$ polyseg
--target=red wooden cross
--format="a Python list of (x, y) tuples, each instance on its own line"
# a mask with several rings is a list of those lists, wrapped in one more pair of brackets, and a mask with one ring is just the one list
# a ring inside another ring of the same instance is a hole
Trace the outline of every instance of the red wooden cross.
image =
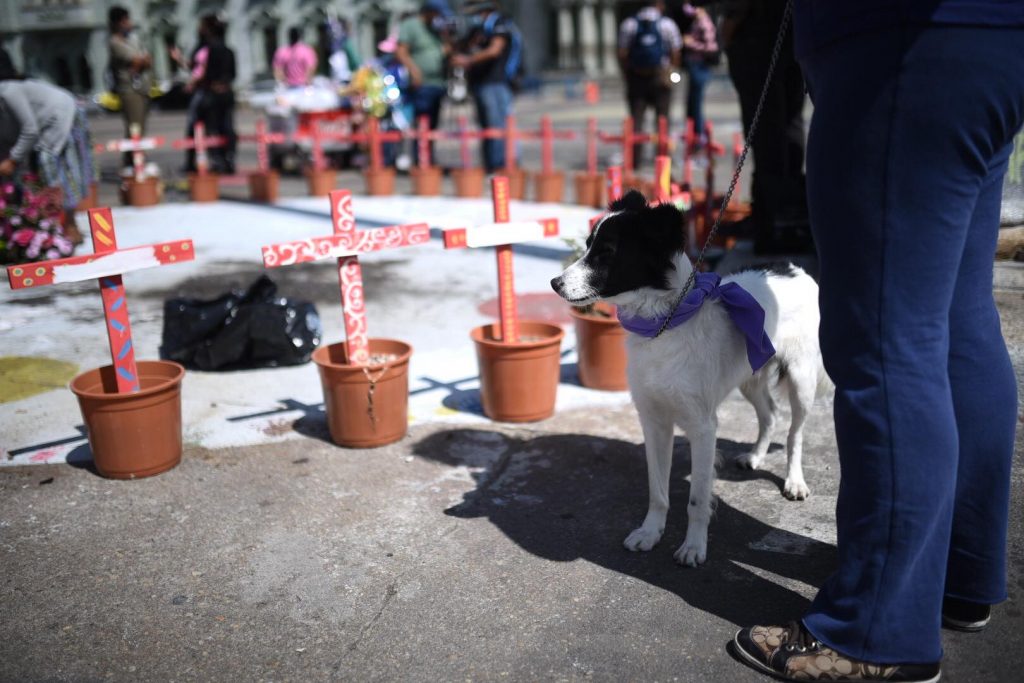
[(646, 142), (650, 140), (652, 136), (641, 133), (639, 134), (635, 133), (634, 122), (631, 116), (623, 118), (622, 132), (618, 135), (614, 135), (602, 132), (599, 132), (599, 138), (601, 142), (621, 144), (623, 161), (622, 168), (625, 175), (632, 176), (634, 169), (633, 144), (640, 142)]
[(282, 144), (287, 141), (287, 136), (283, 133), (267, 133), (266, 128), (266, 122), (264, 118), (260, 116), (255, 123), (255, 133), (250, 135), (246, 134), (237, 136), (240, 141), (252, 142), (256, 142), (257, 148), (257, 157), (259, 170), (265, 173), (270, 171), (270, 165), (269, 144)]
[(189, 138), (181, 138), (172, 142), (171, 147), (176, 150), (187, 149), (194, 149), (196, 154), (195, 158), (197, 174), (204, 175), (208, 172), (209, 164), (207, 149), (213, 147), (221, 147), (227, 145), (227, 138), (223, 136), (206, 136), (205, 125), (201, 122), (196, 122), (193, 129), (193, 136)]
[(418, 118), (417, 125), (417, 130), (414, 136), (417, 142), (417, 166), (421, 169), (425, 169), (431, 167), (432, 163), (431, 150), (431, 142), (446, 137), (443, 132), (430, 130), (429, 116), (423, 115)]
[(555, 139), (575, 139), (575, 133), (571, 131), (554, 131), (550, 117), (545, 115), (541, 117), (540, 128), (537, 132), (530, 135), (531, 138), (540, 140), (542, 148), (542, 173), (549, 174), (554, 172), (554, 155), (553, 145)]
[(97, 144), (94, 148), (95, 153), (110, 152), (132, 152), (132, 158), (135, 180), (140, 183), (143, 179), (143, 172), (145, 161), (143, 151), (149, 150), (164, 146), (166, 140), (161, 136), (142, 138), (140, 127), (136, 124), (131, 124), (130, 139), (111, 140), (104, 144)]
[(89, 209), (88, 213), (95, 254), (6, 267), (12, 290), (94, 279), (99, 281), (112, 361), (114, 366), (118, 393), (130, 393), (139, 391), (139, 379), (135, 361), (125, 290), (122, 281), (122, 274), (131, 271), (194, 260), (194, 250), (192, 240), (181, 240), (118, 250), (112, 216), (109, 208)]
[(460, 148), (460, 157), (463, 168), (467, 169), (473, 167), (469, 144), (472, 139), (493, 139), (500, 138), (505, 136), (505, 132), (499, 129), (484, 129), (473, 131), (469, 130), (468, 119), (465, 115), (458, 118), (458, 128), (456, 133), (447, 135), (449, 139), (458, 139)]
[(351, 194), (348, 190), (335, 190), (330, 193), (331, 215), (334, 231), (334, 235), (266, 246), (262, 248), (264, 265), (268, 268), (284, 266), (330, 258), (337, 258), (342, 307), (346, 332), (347, 356), (353, 365), (369, 365), (368, 336), (361, 270), (358, 255), (381, 250), (417, 245), (430, 241), (429, 225), (420, 223), (365, 230), (356, 230)]
[(400, 142), (403, 138), (400, 131), (381, 131), (379, 119), (370, 115), (367, 121), (366, 133), (353, 135), (354, 139), (366, 142), (369, 149), (370, 159), (370, 169), (377, 170), (383, 169), (383, 142)]
[(444, 245), (446, 249), (461, 248), (496, 247), (498, 274), (499, 314), (502, 340), (506, 342), (518, 342), (518, 317), (515, 298), (513, 274), (512, 244), (557, 236), (559, 232), (559, 220), (554, 218), (510, 223), (509, 198), (510, 194), (508, 177), (495, 175), (492, 179), (492, 195), (494, 223), (466, 228), (444, 229)]

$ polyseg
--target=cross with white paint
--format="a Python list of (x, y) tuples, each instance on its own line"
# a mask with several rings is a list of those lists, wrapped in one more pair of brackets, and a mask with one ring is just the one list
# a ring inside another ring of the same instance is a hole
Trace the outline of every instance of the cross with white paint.
[(137, 182), (142, 182), (145, 161), (143, 152), (164, 146), (165, 138), (161, 136), (142, 138), (140, 124), (130, 124), (130, 139), (109, 140), (106, 144), (96, 144), (93, 151), (97, 153), (108, 152), (132, 152), (134, 176)]
[(192, 240), (181, 240), (118, 250), (112, 216), (109, 207), (88, 210), (88, 215), (95, 253), (48, 261), (7, 267), (10, 288), (20, 289), (95, 279), (99, 281), (112, 361), (114, 367), (118, 393), (133, 393), (139, 391), (139, 378), (135, 360), (125, 290), (122, 280), (123, 273), (159, 266), (195, 260)]
[(509, 179), (504, 176), (494, 176), (492, 180), (493, 223), (465, 228), (453, 228), (443, 230), (445, 249), (464, 248), (496, 247), (498, 272), (499, 313), (502, 341), (513, 343), (518, 341), (518, 315), (515, 296), (513, 274), (512, 244), (533, 241), (559, 235), (559, 220), (554, 218), (529, 221), (510, 222), (509, 197)]
[(266, 246), (262, 248), (264, 265), (268, 268), (284, 266), (336, 257), (346, 334), (347, 357), (353, 365), (369, 365), (368, 337), (362, 276), (358, 255), (367, 253), (427, 243), (430, 237), (429, 227), (425, 222), (365, 230), (356, 230), (351, 193), (347, 190), (335, 190), (330, 193), (331, 215), (334, 231), (334, 235)]

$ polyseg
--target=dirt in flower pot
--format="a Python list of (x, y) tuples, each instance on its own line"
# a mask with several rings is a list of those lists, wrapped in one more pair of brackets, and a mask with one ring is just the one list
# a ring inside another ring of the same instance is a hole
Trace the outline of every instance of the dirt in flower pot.
[(370, 363), (364, 367), (348, 363), (347, 344), (340, 343), (319, 347), (311, 357), (318, 367), (325, 401), (325, 413), (332, 441), (338, 445), (356, 448), (370, 448), (394, 442), (405, 436), (408, 424), (408, 365), (413, 347), (400, 341), (387, 339), (369, 339)]

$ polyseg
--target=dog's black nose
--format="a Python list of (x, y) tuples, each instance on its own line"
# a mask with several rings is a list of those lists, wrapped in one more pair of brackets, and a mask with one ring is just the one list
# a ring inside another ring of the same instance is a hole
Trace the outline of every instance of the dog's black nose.
[(561, 295), (562, 280), (562, 276), (557, 276), (551, 280), (551, 285), (553, 290), (560, 295)]

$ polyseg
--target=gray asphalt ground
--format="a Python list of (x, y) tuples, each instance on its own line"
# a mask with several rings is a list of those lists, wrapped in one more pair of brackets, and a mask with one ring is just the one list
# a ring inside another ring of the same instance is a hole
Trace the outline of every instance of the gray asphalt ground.
[[(780, 495), (785, 457), (777, 443), (761, 472), (738, 471), (731, 462), (752, 445), (756, 431), (753, 410), (734, 396), (720, 409), (718, 507), (712, 524), (708, 563), (698, 569), (680, 569), (671, 558), (684, 536), (690, 448), (678, 435), (671, 489), (675, 505), (662, 544), (647, 554), (628, 553), (620, 543), (642, 518), (647, 498), (642, 436), (632, 407), (573, 410), (529, 426), (428, 424), (414, 427), (403, 441), (376, 450), (347, 450), (330, 444), (322, 417), (306, 414), (292, 427), (307, 438), (270, 445), (209, 450), (187, 444), (182, 465), (158, 477), (131, 482), (105, 481), (83, 465), (9, 467), (0, 470), (0, 681), (302, 681), (597, 680), (749, 682), (767, 680), (733, 659), (725, 647), (739, 626), (797, 618), (835, 564), (833, 510), (839, 472), (828, 401), (821, 401), (806, 427), (805, 467), (812, 498), (790, 503)], [(1018, 434), (1010, 535), (1010, 597), (981, 635), (945, 633), (944, 681), (1018, 681), (1024, 666), (1024, 464), (1024, 434)], [(998, 265), (995, 288), (1020, 385), (1024, 383), (1024, 271), (1019, 263)], [(170, 127), (171, 115), (154, 118)]]

